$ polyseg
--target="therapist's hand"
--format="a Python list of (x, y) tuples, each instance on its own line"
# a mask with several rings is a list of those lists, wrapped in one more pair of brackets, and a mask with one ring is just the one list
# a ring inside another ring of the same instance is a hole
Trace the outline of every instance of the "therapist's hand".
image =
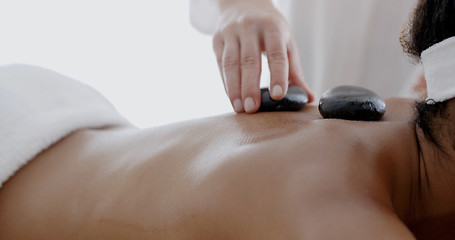
[(270, 91), (272, 99), (279, 100), (285, 96), (289, 84), (299, 86), (308, 93), (310, 103), (313, 99), (313, 95), (305, 82), (300, 64), (297, 47), (285, 19), (272, 4), (256, 4), (252, 1), (245, 1), (239, 4), (232, 5), (228, 8), (222, 10), (223, 18), (213, 39), (213, 47), (216, 55), (219, 68), (227, 94), (236, 113), (242, 112), (253, 113), (259, 109), (261, 98), (260, 87), (261, 57), (263, 52), (267, 56), (271, 78), (270, 83)]

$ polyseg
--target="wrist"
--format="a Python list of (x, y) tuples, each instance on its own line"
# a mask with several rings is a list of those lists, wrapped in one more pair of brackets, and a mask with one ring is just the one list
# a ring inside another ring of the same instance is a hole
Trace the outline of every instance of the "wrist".
[(219, 5), (220, 13), (223, 15), (230, 12), (244, 12), (252, 10), (256, 11), (269, 10), (276, 10), (274, 5), (271, 0), (219, 0)]

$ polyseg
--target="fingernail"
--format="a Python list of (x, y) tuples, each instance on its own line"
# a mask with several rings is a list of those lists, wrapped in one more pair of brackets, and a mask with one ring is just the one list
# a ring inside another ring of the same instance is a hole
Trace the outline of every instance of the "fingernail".
[(283, 90), (281, 86), (279, 85), (275, 85), (272, 89), (272, 96), (275, 97), (279, 97), (283, 94)]
[(243, 107), (241, 99), (236, 99), (233, 101), (234, 111), (237, 112), (241, 112), (243, 111)]
[(247, 112), (253, 111), (255, 107), (255, 103), (253, 99), (250, 97), (249, 97), (245, 99), (245, 103), (244, 104), (246, 113)]

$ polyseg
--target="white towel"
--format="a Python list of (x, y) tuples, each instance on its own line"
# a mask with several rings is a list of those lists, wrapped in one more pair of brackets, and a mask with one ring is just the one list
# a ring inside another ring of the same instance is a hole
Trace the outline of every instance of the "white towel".
[(5, 65), (0, 67), (0, 188), (15, 172), (38, 154), (74, 131), (85, 128), (98, 128), (106, 126), (129, 124), (114, 108), (110, 103), (93, 88), (52, 71), (35, 66), (23, 65)]
[(428, 100), (432, 100), (435, 102), (442, 102), (455, 97), (455, 37), (452, 37), (434, 45), (422, 52), (421, 59), (424, 69), (427, 86), (427, 92), (428, 96), (427, 98), (428, 103), (433, 102)]

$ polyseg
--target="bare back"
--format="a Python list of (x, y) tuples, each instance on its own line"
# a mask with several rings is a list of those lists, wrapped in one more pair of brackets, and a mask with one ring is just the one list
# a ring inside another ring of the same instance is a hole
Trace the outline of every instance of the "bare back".
[(373, 239), (414, 238), (398, 217), (390, 196), (394, 189), (395, 173), (391, 166), (400, 166), (402, 171), (411, 171), (409, 166), (414, 156), (415, 142), (412, 127), (409, 123), (412, 106), (408, 100), (389, 100), (387, 113), (382, 122), (361, 122), (320, 119), (316, 108), (310, 106), (297, 113), (271, 113), (228, 115), (184, 122), (145, 130), (126, 126), (122, 128), (78, 131), (41, 154), (16, 174), (0, 191), (0, 239), (68, 239), (72, 238), (83, 239), (275, 239)]

